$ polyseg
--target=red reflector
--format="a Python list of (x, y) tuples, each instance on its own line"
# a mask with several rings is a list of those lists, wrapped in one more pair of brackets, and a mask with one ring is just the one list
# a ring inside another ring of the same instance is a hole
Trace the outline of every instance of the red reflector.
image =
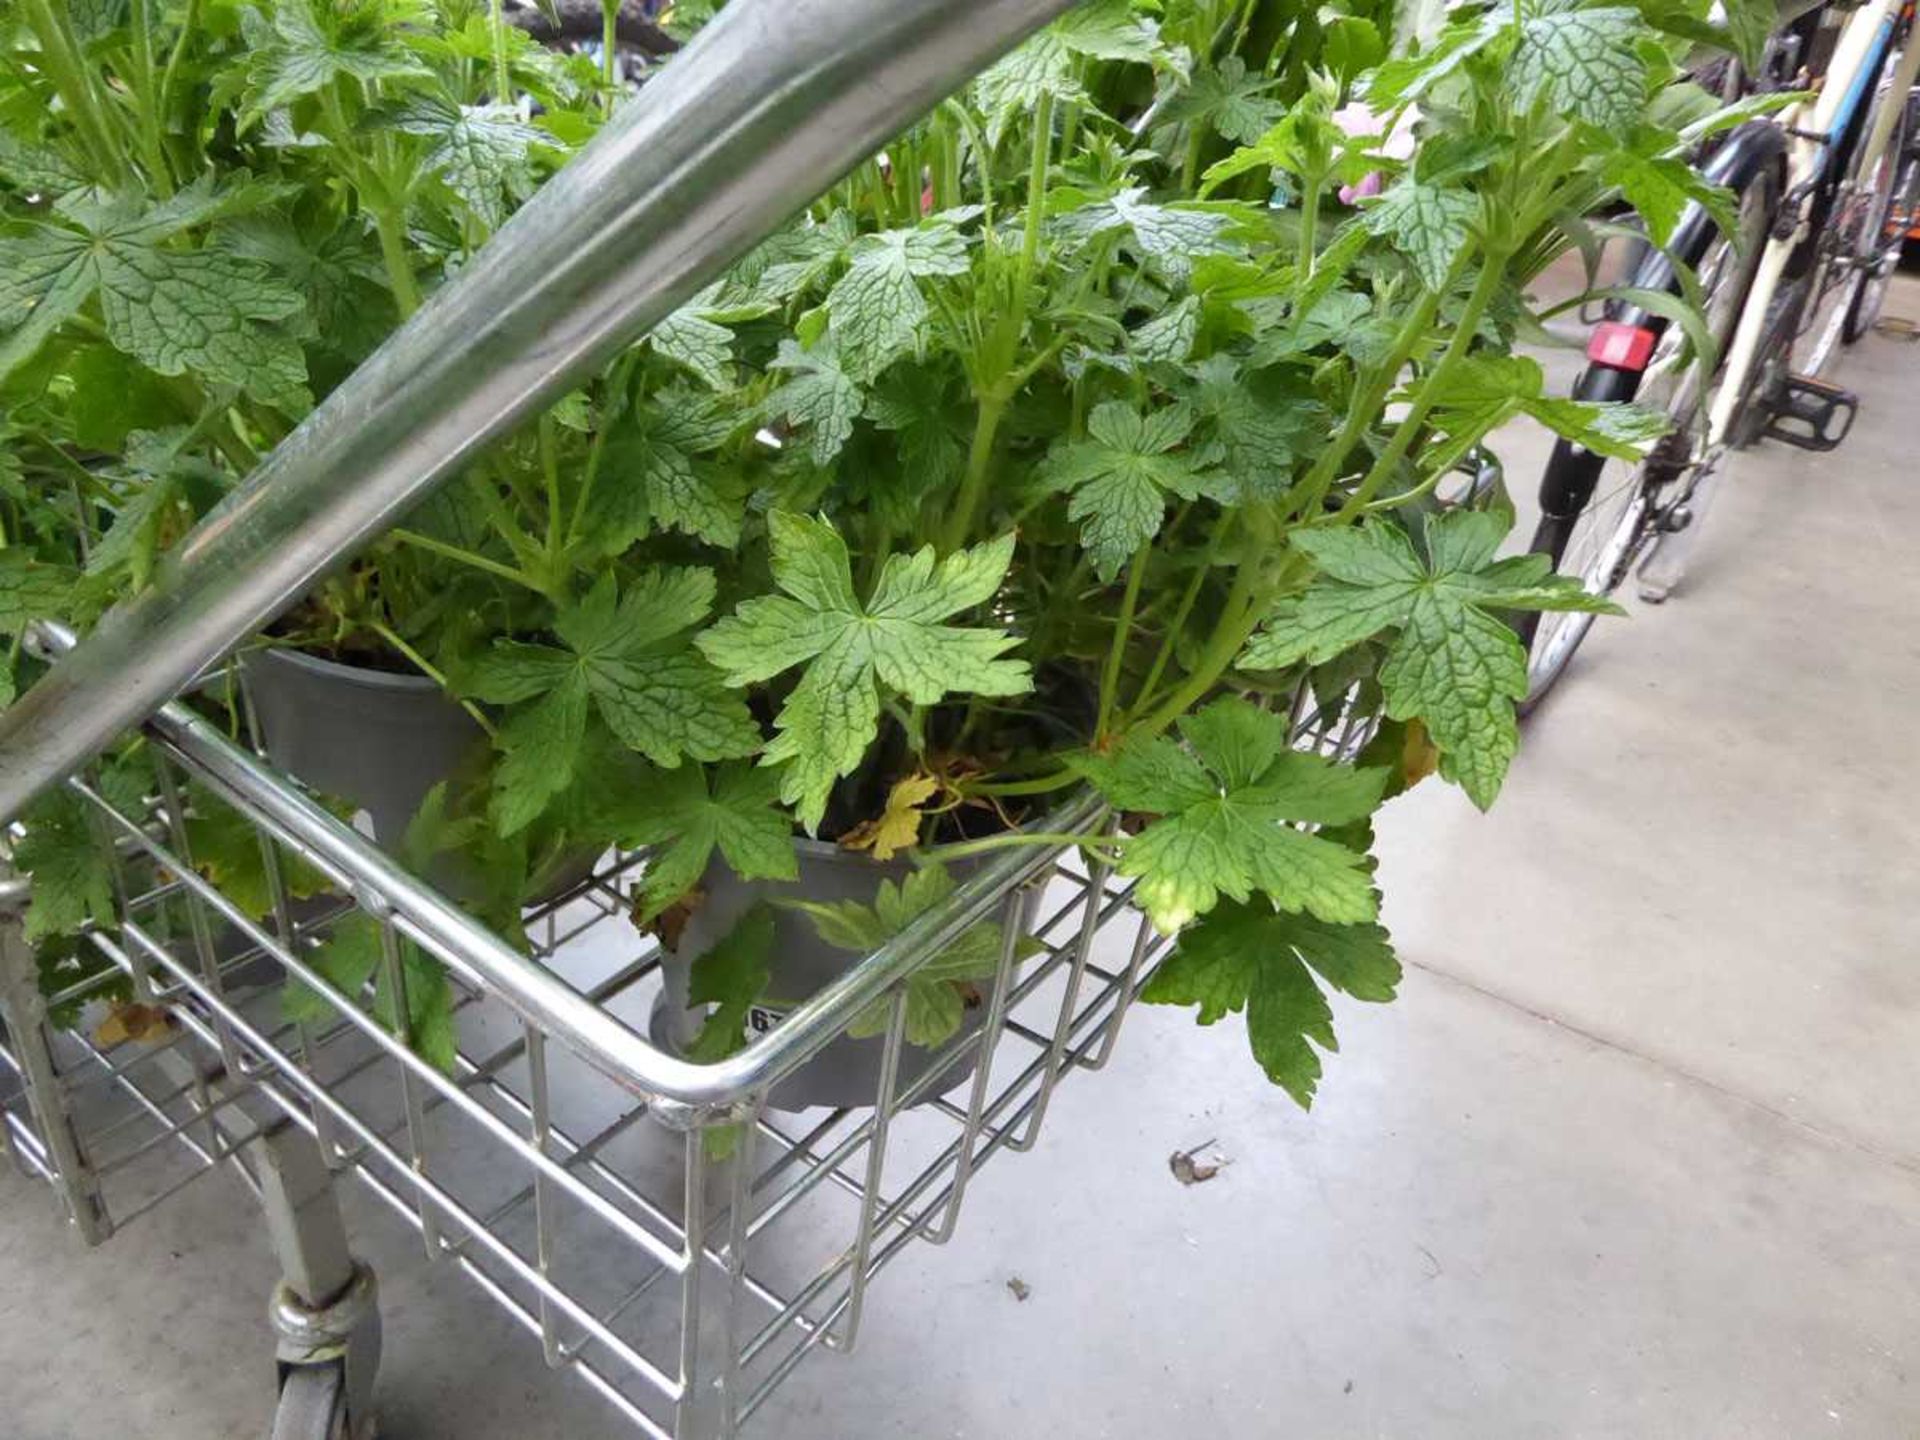
[(1616, 321), (1603, 321), (1596, 325), (1590, 337), (1586, 352), (1589, 360), (1616, 368), (1638, 372), (1646, 367), (1657, 340), (1655, 333), (1647, 328)]

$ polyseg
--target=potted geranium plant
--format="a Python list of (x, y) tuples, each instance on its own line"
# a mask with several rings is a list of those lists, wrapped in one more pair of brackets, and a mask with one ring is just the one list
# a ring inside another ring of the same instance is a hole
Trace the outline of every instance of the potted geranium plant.
[[(1388, 59), (1388, 17), (1237, 0), (1104, 1), (1075, 9), (860, 168), (588, 386), (456, 481), (282, 630), (286, 640), (368, 641), (463, 704), (490, 757), (434, 790), (411, 853), (458, 853), (504, 926), (543, 862), (608, 842), (653, 847), (635, 910), (677, 947), (678, 1042), (709, 1058), (744, 1044), (749, 1010), (794, 1001), (946, 894), (955, 869), (1007, 845), (1082, 845), (1113, 861), (1155, 923), (1184, 937), (1148, 997), (1248, 1013), (1256, 1057), (1304, 1103), (1330, 1033), (1320, 983), (1384, 999), (1396, 977), (1366, 859), (1371, 812), (1430, 765), (1489, 804), (1511, 757), (1524, 662), (1501, 613), (1596, 603), (1531, 561), (1495, 558), (1510, 514), (1435, 502), (1453, 465), (1501, 421), (1524, 411), (1594, 447), (1625, 453), (1657, 434), (1636, 411), (1546, 398), (1537, 365), (1510, 352), (1527, 282), (1566, 242), (1568, 221), (1620, 189), (1648, 205), (1696, 193), (1654, 102), (1673, 76), (1662, 33), (1705, 26), (1671, 8), (1465, 9), (1426, 47)], [(0, 364), (31, 501), (84, 534), (109, 512), (103, 600), (349, 363), (319, 297), (368, 293), (372, 331), (404, 316), (591, 126), (608, 94), (593, 75), (454, 5), (396, 25), (381, 1), (262, 0), (236, 25), (145, 10), (88, 41), (38, 2), (10, 38), (47, 64), (16, 67), (23, 93), (62, 101), (17, 126), (0, 263)], [(58, 247), (123, 243), (125, 225), (164, 266), (220, 269), (245, 296), (221, 321), (275, 365), (145, 343), (123, 296), (99, 285), (54, 315), (41, 277)], [(1283, 707), (1302, 676), (1379, 714), (1385, 738), (1357, 763), (1291, 752)], [(928, 1053), (965, 1025), (967, 990), (1001, 952), (985, 930), (912, 982), (908, 1041)], [(1035, 831), (1051, 800), (1091, 783), (1125, 822), (1067, 835)], [(110, 369), (126, 402), (100, 403), (91, 372)], [(169, 458), (136, 470), (156, 431)], [(1382, 138), (1414, 131), (1411, 159)]]

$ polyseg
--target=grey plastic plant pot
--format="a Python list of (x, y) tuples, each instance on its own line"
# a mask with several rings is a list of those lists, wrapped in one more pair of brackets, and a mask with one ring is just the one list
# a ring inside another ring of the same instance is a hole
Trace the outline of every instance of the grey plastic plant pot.
[[(673, 1053), (681, 1053), (704, 1023), (704, 1007), (688, 1007), (690, 967), (718, 943), (756, 902), (797, 899), (826, 903), (848, 900), (870, 905), (882, 880), (901, 881), (914, 867), (905, 858), (885, 863), (826, 842), (797, 839), (798, 877), (793, 882), (745, 881), (716, 861), (702, 882), (705, 898), (689, 919), (674, 950), (663, 953), (663, 987), (649, 1022), (652, 1040)], [(778, 1023), (787, 1010), (816, 993), (865, 958), (826, 943), (806, 913), (774, 903), (775, 939), (766, 1001), (750, 1017), (749, 1028), (760, 1032)], [(857, 1039), (841, 1035), (772, 1089), (767, 1104), (780, 1111), (871, 1106), (876, 1101), (884, 1048), (884, 1036)], [(895, 1093), (907, 1089), (933, 1068), (952, 1041), (934, 1051), (903, 1042)], [(916, 1103), (927, 1103), (964, 1083), (977, 1069), (978, 1049), (969, 1049), (947, 1061), (945, 1072), (922, 1093)], [(1029, 934), (1037, 921), (1041, 891), (1030, 890), (1019, 920)], [(963, 860), (948, 867), (956, 880), (964, 881), (984, 860)], [(984, 1007), (971, 1006), (957, 1035), (979, 1028)]]
[(435, 784), (447, 779), (486, 737), (474, 720), (430, 678), (345, 665), (284, 648), (248, 651), (240, 659), (244, 683), (258, 720), (267, 759), (320, 794), (339, 798), (368, 813), (375, 842), (391, 852), (397, 850), (418, 807)]

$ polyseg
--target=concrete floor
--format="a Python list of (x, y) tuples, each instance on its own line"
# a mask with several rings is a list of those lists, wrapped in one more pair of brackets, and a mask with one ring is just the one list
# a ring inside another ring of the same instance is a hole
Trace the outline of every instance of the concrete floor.
[[(1063, 1087), (1038, 1151), (984, 1170), (955, 1244), (905, 1257), (876, 1287), (858, 1352), (804, 1366), (751, 1432), (775, 1440), (1086, 1440), (1184, 1435), (1434, 1440), (1911, 1440), (1920, 1435), (1920, 1071), (1920, 970), (1911, 904), (1920, 855), (1912, 734), (1920, 703), (1920, 469), (1920, 350), (1872, 336), (1841, 374), (1863, 397), (1857, 434), (1827, 460), (1770, 445), (1735, 464), (1685, 598), (1604, 628), (1531, 733), (1493, 817), (1432, 785), (1399, 802), (1383, 828), (1384, 882), (1409, 975), (1397, 1005), (1341, 1009), (1342, 1044), (1311, 1116), (1260, 1083), (1232, 1026), (1201, 1033), (1180, 1014), (1144, 1010), (1106, 1077)], [(0, 1433), (12, 1440), (260, 1437), (271, 1405), (264, 1299), (274, 1275), (254, 1209), (236, 1183), (208, 1181), (98, 1252), (84, 1252), (37, 1192), (9, 1173), (0, 1189)], [(630, 1433), (452, 1275), (428, 1269), (399, 1223), (351, 1198), (357, 1243), (381, 1271), (387, 1331), (382, 1433), (394, 1440), (608, 1439)], [(1166, 1157), (1211, 1136), (1233, 1163), (1205, 1186), (1175, 1184)], [(1545, 448), (1538, 434), (1511, 433), (1502, 449), (1523, 494)], [(1920, 284), (1902, 281), (1888, 311), (1920, 317)]]

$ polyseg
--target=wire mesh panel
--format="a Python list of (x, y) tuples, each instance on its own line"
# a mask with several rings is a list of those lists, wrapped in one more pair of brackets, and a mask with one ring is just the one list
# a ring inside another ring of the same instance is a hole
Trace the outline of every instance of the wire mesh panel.
[[(419, 1230), (428, 1257), (460, 1268), (539, 1340), (550, 1365), (575, 1371), (648, 1435), (726, 1434), (755, 1411), (806, 1354), (854, 1342), (870, 1279), (918, 1239), (940, 1244), (953, 1235), (972, 1174), (994, 1154), (1031, 1147), (1061, 1077), (1105, 1063), (1157, 946), (1110, 875), (1075, 856), (1031, 860), (984, 904), (1010, 921), (998, 966), (972, 997), (968, 1023), (929, 1064), (904, 1068), (906, 987), (883, 991), (882, 1063), (867, 1105), (777, 1110), (779, 1073), (692, 1101), (663, 1094), (497, 984), (499, 956), (467, 952), (360, 871), (334, 865), (320, 836), (286, 828), (287, 787), (190, 713), (174, 708), (149, 731), (158, 781), (137, 807), (83, 778), (70, 783), (120, 848), (117, 921), (83, 937), (101, 966), (63, 1006), (113, 991), (118, 1003), (94, 1012), (155, 1014), (151, 1028), (103, 1045), (99, 1026), (47, 1031), (68, 1154), (54, 1156), (27, 1069), (9, 1044), (9, 1132), (20, 1163), (79, 1194), (95, 1239), (192, 1176), (239, 1155), (258, 1127), (283, 1114), (315, 1135), (330, 1166), (352, 1174)], [(528, 915), (514, 960), (583, 1002), (643, 1051), (664, 989), (659, 943), (627, 921), (642, 857), (609, 853), (591, 876)], [(269, 906), (262, 918), (193, 847), (216, 818), (256, 830)], [(409, 1026), (409, 985), (450, 984), (453, 1047), (436, 1065)], [(315, 960), (352, 926), (377, 937), (378, 957), (355, 994), (335, 989)], [(862, 998), (781, 1071), (830, 1046), (869, 1002)], [(123, 1173), (148, 1187), (119, 1210), (103, 1203)], [(325, 877), (317, 898), (291, 900), (296, 868)], [(338, 845), (347, 827), (310, 805)], [(96, 1090), (124, 1113), (95, 1108)]]
[[(608, 853), (587, 877), (524, 916), (523, 934), (492, 937), (193, 713), (174, 705), (147, 730), (157, 781), (137, 804), (84, 778), (69, 783), (118, 846), (117, 924), (89, 932), (85, 977), (53, 999), (66, 1012), (113, 992), (118, 1015), (157, 1016), (136, 1034), (37, 1024), (51, 1076), (12, 1032), (6, 1045), (8, 1143), (23, 1167), (56, 1180), (90, 1239), (226, 1160), (246, 1172), (246, 1142), (283, 1117), (314, 1135), (330, 1168), (352, 1174), (418, 1231), (429, 1259), (458, 1267), (541, 1343), (548, 1364), (580, 1375), (647, 1435), (731, 1435), (807, 1354), (855, 1342), (870, 1281), (916, 1242), (943, 1243), (954, 1235), (973, 1174), (993, 1156), (1032, 1148), (1061, 1078), (1103, 1066), (1165, 942), (1129, 905), (1124, 882), (1081, 854), (1025, 854), (961, 889), (928, 924), (867, 959), (724, 1066), (699, 1071), (655, 1045), (667, 981), (659, 942), (628, 921), (643, 855)], [(999, 963), (970, 989), (966, 1022), (938, 1052), (907, 1065), (908, 976), (963, 929), (998, 914)], [(875, 1080), (863, 1104), (806, 1108), (781, 1082), (883, 1006)], [(1353, 695), (1320, 704), (1303, 688), (1291, 701), (1301, 745), (1351, 754), (1371, 729)], [(257, 874), (195, 856), (194, 840), (244, 825), (259, 847)], [(447, 985), (437, 1036), (421, 1033), (412, 991)], [(351, 934), (365, 953), (346, 984), (318, 957)], [(8, 992), (10, 1016), (45, 1014), (32, 974), (16, 974)], [(1064, 825), (1082, 830), (1099, 812), (1083, 801)]]

